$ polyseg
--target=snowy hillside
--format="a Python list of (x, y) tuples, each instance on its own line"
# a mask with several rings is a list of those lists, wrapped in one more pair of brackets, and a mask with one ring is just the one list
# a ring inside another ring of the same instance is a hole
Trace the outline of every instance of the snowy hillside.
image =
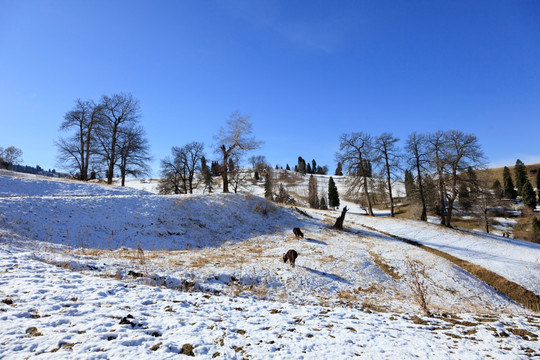
[[(39, 354), (39, 358), (173, 358), (178, 352), (204, 358), (342, 358), (449, 358), (453, 359), (514, 358), (540, 355), (540, 318), (449, 261), (389, 235), (395, 235), (436, 247), (513, 279), (525, 288), (538, 293), (540, 248), (494, 236), (457, 232), (418, 222), (360, 216), (351, 211), (345, 221), (348, 231), (339, 232), (330, 228), (339, 212), (280, 207), (250, 194), (156, 196), (145, 191), (98, 185), (13, 177), (0, 174), (0, 341), (0, 358), (26, 358)], [(431, 318), (424, 315), (412, 292), (411, 266), (414, 262), (423, 265)], [(282, 254), (292, 248), (299, 253), (295, 269), (282, 262)], [(297, 226), (303, 229), (305, 237), (297, 240), (291, 230)]]

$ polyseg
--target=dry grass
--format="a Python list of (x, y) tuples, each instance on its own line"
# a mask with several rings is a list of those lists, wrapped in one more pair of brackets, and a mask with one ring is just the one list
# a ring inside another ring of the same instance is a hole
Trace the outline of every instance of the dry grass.
[[(497, 178), (503, 185), (503, 173), (504, 167), (500, 167), (498, 168), (494, 168), (483, 170), (478, 171), (478, 177), (483, 176), (484, 173), (487, 173), (489, 183), (493, 183)], [(537, 171), (540, 171), (540, 164), (526, 164), (528, 178), (531, 184), (535, 184), (536, 179), (535, 179)], [(511, 165), (513, 166), (508, 166), (513, 179), (515, 184), (515, 174), (514, 170), (515, 166)]]
[(372, 258), (373, 262), (385, 273), (396, 281), (400, 281), (401, 279), (401, 275), (397, 272), (395, 268), (385, 262), (381, 256), (373, 252), (369, 251), (368, 252)]
[(414, 241), (397, 236), (365, 226), (365, 228), (405, 242), (423, 249), (431, 253), (446, 259), (458, 266), (492, 287), (496, 290), (504, 294), (516, 302), (533, 311), (540, 312), (540, 296), (509, 280), (495, 273), (480, 266), (458, 258), (442, 251), (426, 246)]

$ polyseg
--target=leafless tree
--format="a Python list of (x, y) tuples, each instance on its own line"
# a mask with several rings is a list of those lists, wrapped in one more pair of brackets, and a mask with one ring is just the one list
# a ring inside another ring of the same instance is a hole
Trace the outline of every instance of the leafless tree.
[(251, 150), (257, 149), (261, 143), (252, 136), (252, 126), (249, 116), (241, 115), (239, 111), (235, 111), (230, 117), (225, 128), (222, 127), (219, 132), (214, 138), (217, 144), (217, 152), (220, 153), (223, 159), (222, 165), (223, 169), (222, 175), (223, 183), (223, 192), (225, 193), (229, 192), (228, 166), (230, 157), (240, 157), (240, 153)]
[(448, 144), (448, 150), (445, 157), (445, 166), (446, 222), (446, 226), (451, 227), (452, 212), (454, 204), (459, 192), (459, 180), (463, 173), (465, 173), (469, 167), (476, 169), (483, 165), (484, 161), (484, 156), (477, 138), (471, 134), (466, 134), (460, 131), (454, 130), (450, 130), (445, 133), (445, 137)]
[(354, 133), (341, 135), (340, 140), (340, 152), (336, 155), (337, 159), (347, 170), (354, 180), (351, 185), (355, 189), (363, 190), (364, 196), (367, 202), (368, 210), (370, 216), (374, 216), (369, 189), (368, 178), (371, 174), (367, 167), (375, 159), (373, 139), (371, 135), (360, 132), (352, 132)]
[(64, 120), (60, 127), (60, 131), (74, 131), (67, 137), (61, 137), (55, 143), (59, 152), (58, 159), (60, 164), (64, 167), (71, 169), (77, 169), (79, 179), (84, 181), (89, 180), (89, 172), (93, 157), (97, 154), (95, 131), (100, 120), (101, 112), (101, 108), (91, 100), (84, 101), (80, 99), (76, 99), (74, 108), (64, 115)]
[(183, 193), (187, 194), (187, 170), (185, 164), (181, 162), (178, 153), (181, 149), (177, 147), (172, 148), (173, 157), (168, 157), (161, 160), (161, 177), (158, 183), (158, 192), (163, 195), (170, 194), (179, 194)]
[(167, 158), (161, 161), (162, 172), (162, 178), (160, 184), (159, 192), (163, 194), (173, 193), (175, 194), (186, 193), (193, 193), (193, 189), (197, 187), (194, 181), (196, 172), (200, 170), (201, 159), (204, 155), (204, 144), (199, 142), (193, 142), (181, 147), (172, 147), (172, 158)]
[(150, 169), (148, 164), (151, 159), (149, 152), (149, 145), (144, 133), (144, 129), (140, 126), (136, 126), (132, 127), (123, 128), (119, 131), (118, 144), (119, 163), (118, 166), (120, 170), (121, 178), (121, 186), (125, 186), (125, 181), (126, 175), (131, 175), (136, 177), (150, 174)]
[(127, 132), (127, 129), (135, 127), (140, 117), (140, 108), (138, 100), (130, 94), (121, 93), (110, 96), (103, 95), (101, 99), (100, 106), (101, 119), (96, 133), (100, 144), (100, 152), (107, 165), (107, 182), (111, 185), (113, 180), (115, 167), (119, 160), (119, 148), (118, 143), (120, 135), (122, 131)]
[(428, 152), (426, 146), (426, 136), (413, 132), (408, 138), (406, 144), (406, 149), (408, 153), (408, 161), (410, 166), (415, 170), (417, 178), (418, 188), (418, 194), (421, 202), (422, 208), (420, 220), (427, 221), (427, 210), (423, 182), (423, 178), (425, 171), (425, 166), (428, 161)]
[(445, 166), (447, 162), (447, 156), (449, 145), (447, 137), (443, 131), (438, 131), (427, 136), (428, 148), (432, 165), (436, 172), (437, 183), (438, 187), (438, 196), (440, 219), (440, 224), (442, 225), (446, 224), (446, 201)]
[(389, 133), (384, 133), (375, 139), (375, 152), (383, 167), (383, 173), (386, 179), (386, 183), (390, 202), (391, 216), (394, 217), (394, 201), (392, 191), (392, 184), (398, 176), (397, 172), (400, 168), (400, 157), (399, 150), (396, 143), (400, 140)]
[(5, 149), (4, 150), (1, 146), (0, 149), (0, 165), (6, 169), (15, 164), (18, 164), (22, 162), (22, 156), (23, 152), (20, 149), (13, 146), (10, 146)]

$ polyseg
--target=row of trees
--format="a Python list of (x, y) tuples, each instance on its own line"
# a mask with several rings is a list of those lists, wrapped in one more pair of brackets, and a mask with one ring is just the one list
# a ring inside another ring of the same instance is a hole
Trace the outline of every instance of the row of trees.
[[(311, 163), (305, 161), (300, 155), (298, 158), (298, 163), (299, 164), (295, 165), (294, 171), (304, 175), (307, 174), (318, 174), (323, 175), (327, 174), (328, 170), (328, 168), (326, 165), (322, 166), (318, 165), (315, 159), (312, 160)], [(290, 170), (288, 163), (285, 169)]]
[[(216, 144), (215, 151), (222, 161), (212, 161), (211, 167), (208, 166), (204, 150), (204, 144), (199, 142), (193, 142), (181, 147), (172, 147), (172, 156), (161, 160), (161, 177), (158, 187), (159, 192), (163, 194), (193, 193), (194, 188), (198, 186), (200, 182), (204, 183), (205, 191), (212, 192), (214, 188), (213, 176), (222, 176), (223, 192), (228, 193), (230, 186), (235, 193), (243, 185), (249, 176), (249, 173), (240, 167), (241, 160), (246, 153), (259, 147), (261, 143), (252, 134), (252, 125), (249, 117), (235, 111), (228, 120), (226, 126), (221, 128), (214, 138)], [(255, 157), (250, 158), (254, 168), (262, 172), (267, 168), (266, 162), (263, 156)], [(196, 182), (195, 174), (201, 173), (200, 181)]]
[[(504, 166), (503, 173), (503, 185), (504, 183), (503, 191), (504, 197), (508, 199), (516, 199), (518, 195), (522, 198), (524, 204), (529, 207), (534, 208), (536, 205), (536, 194), (534, 193), (534, 189), (527, 176), (527, 169), (525, 165), (521, 160), (517, 159), (514, 169), (515, 177), (515, 187), (509, 168)], [(538, 193), (538, 197), (540, 200), (540, 170), (536, 170), (536, 186)], [(494, 187), (501, 187), (500, 183), (497, 179)]]
[(394, 216), (394, 201), (392, 193), (392, 185), (405, 168), (406, 178), (407, 195), (420, 203), (421, 210), (419, 216), (420, 220), (427, 220), (426, 182), (433, 186), (437, 195), (437, 206), (441, 224), (450, 227), (455, 203), (459, 193), (460, 184), (466, 180), (465, 174), (469, 168), (474, 171), (484, 165), (484, 156), (476, 136), (455, 130), (449, 130), (426, 134), (413, 133), (408, 136), (404, 149), (400, 149), (397, 145), (399, 139), (388, 133), (384, 133), (377, 137), (361, 132), (343, 134), (340, 138), (340, 151), (336, 156), (337, 160), (352, 177), (350, 189), (354, 191), (362, 192), (369, 215), (373, 216), (371, 191), (374, 187), (374, 178), (370, 175), (374, 168), (379, 172), (379, 177), (384, 179), (391, 210), (391, 216)]
[(140, 108), (138, 100), (130, 94), (119, 93), (110, 96), (104, 95), (98, 101), (77, 99), (73, 108), (65, 114), (60, 130), (69, 133), (65, 136), (61, 136), (56, 143), (59, 153), (58, 160), (79, 179), (85, 181), (96, 177), (101, 173), (105, 174), (108, 183), (111, 184), (114, 176), (115, 169), (119, 169), (123, 187), (127, 175), (140, 176), (149, 173), (149, 163), (151, 159), (149, 152), (149, 146), (144, 130), (140, 124)]

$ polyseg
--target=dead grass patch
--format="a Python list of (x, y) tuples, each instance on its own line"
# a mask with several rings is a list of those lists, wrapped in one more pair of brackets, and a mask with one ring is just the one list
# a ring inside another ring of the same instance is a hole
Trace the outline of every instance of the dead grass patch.
[(367, 229), (389, 236), (420, 248), (445, 259), (453, 263), (458, 266), (505, 295), (516, 302), (533, 311), (540, 312), (540, 297), (531, 291), (491, 271), (480, 266), (458, 258), (447, 253), (441, 251), (421, 244), (415, 241), (397, 236), (367, 226), (363, 226)]
[(372, 258), (373, 262), (385, 273), (396, 281), (400, 281), (402, 277), (401, 276), (396, 270), (395, 268), (385, 262), (381, 256), (371, 251), (368, 251), (368, 252)]

